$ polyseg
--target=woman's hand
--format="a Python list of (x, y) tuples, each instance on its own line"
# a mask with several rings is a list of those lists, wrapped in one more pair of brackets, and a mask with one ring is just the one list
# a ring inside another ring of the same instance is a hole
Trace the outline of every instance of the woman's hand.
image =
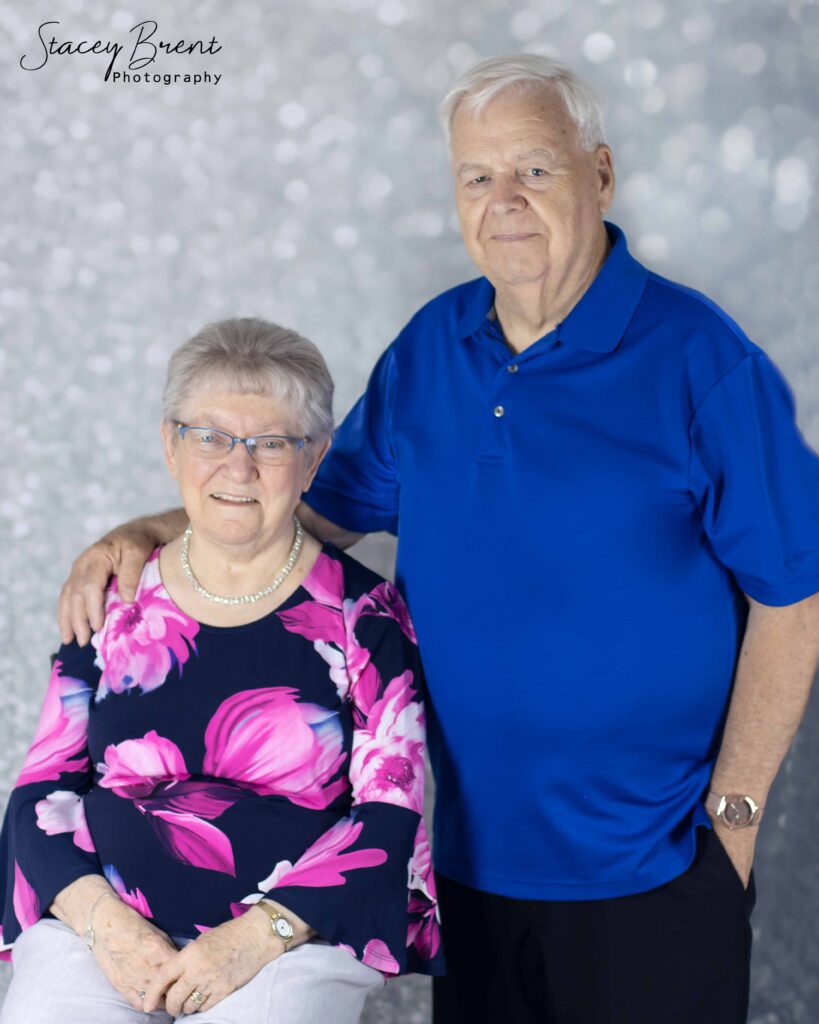
[(160, 970), (176, 957), (179, 951), (166, 934), (157, 928), (135, 910), (117, 899), (104, 899), (94, 910), (94, 943), (92, 951), (103, 973), (134, 1009), (143, 1011), (143, 998), (140, 993), (147, 991)]
[(58, 620), (63, 643), (70, 643), (75, 636), (80, 647), (87, 644), (93, 631), (101, 630), (104, 620), (104, 593), (110, 577), (117, 574), (120, 597), (128, 601), (133, 600), (143, 567), (155, 546), (171, 539), (184, 531), (187, 520), (184, 510), (178, 509), (157, 515), (135, 520), (115, 529), (78, 556), (72, 566), (70, 576), (61, 589), (58, 607)]
[[(251, 980), (266, 964), (284, 953), (284, 943), (273, 935), (269, 917), (260, 909), (253, 907), (240, 917), (226, 922), (204, 933), (177, 953), (175, 958), (160, 969), (147, 991), (142, 1008), (148, 1013), (161, 1006), (163, 993), (166, 1012), (174, 1017), (210, 1008)], [(314, 933), (306, 923), (284, 908), (274, 904), (278, 909), (286, 914), (294, 929), (294, 937), (291, 947), (309, 939)], [(199, 1003), (191, 1001), (190, 997), (196, 991), (206, 998)]]

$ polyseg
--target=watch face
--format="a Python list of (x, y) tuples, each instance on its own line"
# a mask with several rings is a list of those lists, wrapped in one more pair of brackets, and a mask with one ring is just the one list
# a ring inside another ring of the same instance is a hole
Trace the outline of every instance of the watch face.
[(749, 824), (752, 818), (753, 812), (749, 804), (744, 798), (738, 797), (732, 797), (727, 800), (723, 813), (724, 820), (729, 827), (734, 828), (741, 828)]
[(293, 929), (289, 922), (282, 918), (278, 918), (274, 923), (274, 927), (278, 935), (283, 939), (289, 939), (293, 937)]

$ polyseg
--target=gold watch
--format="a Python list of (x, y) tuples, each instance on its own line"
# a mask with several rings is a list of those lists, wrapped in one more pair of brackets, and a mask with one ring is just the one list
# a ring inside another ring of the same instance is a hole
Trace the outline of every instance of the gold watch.
[(265, 900), (260, 900), (255, 904), (266, 913), (270, 918), (272, 933), (278, 938), (284, 942), (284, 951), (288, 952), (291, 943), (294, 937), (294, 930), (290, 921)]

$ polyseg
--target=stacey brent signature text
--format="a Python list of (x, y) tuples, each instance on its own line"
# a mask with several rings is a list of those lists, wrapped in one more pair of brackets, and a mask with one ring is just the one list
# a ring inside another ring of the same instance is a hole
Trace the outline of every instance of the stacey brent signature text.
[[(130, 49), (128, 70), (133, 71), (146, 67), (155, 61), (160, 52), (168, 54), (195, 54), (210, 55), (218, 52), (223, 48), (213, 36), (210, 41), (186, 42), (182, 40), (167, 42), (153, 39), (158, 29), (158, 22), (151, 20), (146, 20), (134, 25), (129, 31), (130, 36), (136, 33), (135, 39), (127, 44)], [(110, 54), (111, 58), (105, 74), (105, 82), (109, 78), (120, 55), (125, 48), (125, 44), (102, 40), (73, 42), (69, 40), (61, 42), (52, 34), (45, 30), (47, 26), (60, 25), (60, 21), (45, 21), (39, 27), (38, 32), (42, 53), (33, 57), (23, 54), (19, 64), (24, 70), (35, 71), (44, 67), (51, 56), (81, 54)]]

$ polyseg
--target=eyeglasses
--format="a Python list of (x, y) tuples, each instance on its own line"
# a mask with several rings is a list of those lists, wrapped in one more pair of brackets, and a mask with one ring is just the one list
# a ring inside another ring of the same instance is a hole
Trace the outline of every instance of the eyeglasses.
[(298, 453), (310, 439), (306, 437), (294, 437), (283, 435), (266, 435), (244, 438), (234, 436), (224, 431), (212, 428), (186, 425), (176, 420), (179, 437), (186, 450), (198, 457), (213, 459), (223, 458), (231, 452), (236, 444), (244, 444), (248, 452), (258, 464), (271, 465), (283, 465), (293, 461)]

